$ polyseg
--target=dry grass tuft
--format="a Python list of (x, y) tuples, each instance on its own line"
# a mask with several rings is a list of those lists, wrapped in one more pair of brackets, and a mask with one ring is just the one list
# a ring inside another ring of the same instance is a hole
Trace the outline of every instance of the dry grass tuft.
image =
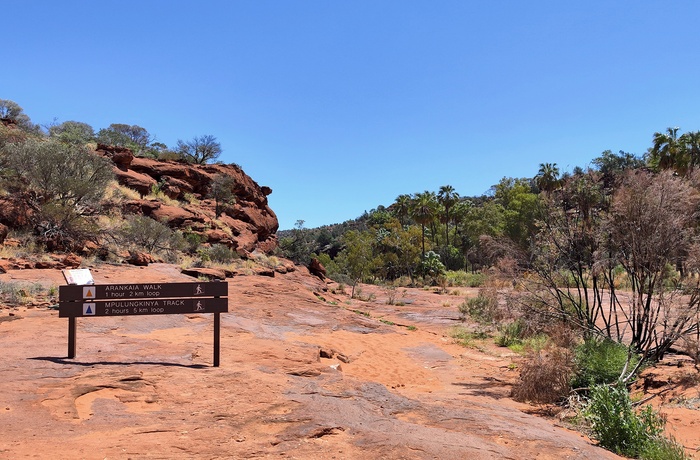
[(138, 191), (125, 186), (121, 185), (116, 181), (111, 181), (108, 185), (105, 192), (104, 201), (111, 201), (120, 202), (132, 200), (138, 200), (142, 198)]
[(520, 367), (521, 371), (520, 378), (517, 384), (513, 387), (512, 396), (515, 400), (540, 404), (549, 404), (558, 402), (566, 398), (570, 391), (570, 382), (574, 372), (574, 363), (573, 356), (570, 350), (558, 347), (549, 347), (541, 350), (533, 351)]

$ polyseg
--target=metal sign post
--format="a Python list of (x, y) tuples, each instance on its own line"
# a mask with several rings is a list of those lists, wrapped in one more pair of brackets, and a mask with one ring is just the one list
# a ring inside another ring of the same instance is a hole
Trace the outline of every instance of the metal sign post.
[(118, 284), (102, 285), (71, 285), (59, 286), (59, 317), (69, 318), (68, 339), (68, 359), (74, 358), (76, 349), (76, 317), (149, 315), (205, 313), (214, 313), (214, 367), (218, 367), (220, 362), (220, 313), (228, 311), (228, 282), (190, 282), (184, 283)]

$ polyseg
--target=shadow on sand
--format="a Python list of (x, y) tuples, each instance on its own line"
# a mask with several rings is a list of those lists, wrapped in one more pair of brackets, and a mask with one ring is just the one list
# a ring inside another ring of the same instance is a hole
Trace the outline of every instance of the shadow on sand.
[(204, 364), (192, 364), (188, 365), (184, 364), (163, 362), (145, 361), (117, 362), (104, 361), (84, 362), (76, 361), (72, 359), (52, 357), (32, 357), (27, 359), (52, 362), (56, 364), (71, 365), (83, 366), (87, 367), (100, 365), (111, 366), (140, 365), (151, 365), (171, 367), (180, 367), (196, 369), (200, 369), (212, 367)]

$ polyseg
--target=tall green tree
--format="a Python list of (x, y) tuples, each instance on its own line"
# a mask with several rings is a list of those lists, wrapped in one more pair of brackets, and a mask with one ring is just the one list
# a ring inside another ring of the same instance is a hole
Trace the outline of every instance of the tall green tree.
[(682, 149), (688, 165), (688, 172), (691, 172), (700, 166), (700, 131), (694, 131), (692, 132), (687, 132), (680, 136), (679, 141), (682, 147)]
[(407, 225), (407, 220), (410, 215), (411, 209), (411, 199), (410, 195), (406, 194), (402, 194), (397, 197), (393, 206), (392, 207), (395, 216), (398, 218), (402, 225)]
[(40, 132), (40, 127), (32, 122), (29, 116), (24, 112), (23, 108), (13, 101), (9, 100), (0, 99), (0, 118), (5, 118), (14, 121), (18, 127), (25, 131), (37, 134)]
[(280, 249), (284, 252), (285, 256), (293, 260), (294, 262), (306, 265), (310, 262), (311, 257), (310, 236), (308, 230), (304, 228), (305, 221), (300, 219), (295, 222), (294, 228), (291, 232), (291, 235), (280, 238), (279, 245)]
[(95, 139), (95, 133), (93, 128), (89, 124), (75, 121), (67, 121), (60, 124), (49, 127), (49, 136), (67, 144), (79, 145), (83, 145)]
[(451, 208), (459, 201), (459, 195), (451, 185), (445, 185), (440, 187), (439, 191), (437, 196), (445, 211), (444, 216), (442, 220), (445, 225), (445, 247), (450, 246), (449, 235), (450, 213)]
[(411, 216), (415, 222), (421, 226), (421, 237), (422, 257), (424, 257), (426, 252), (425, 245), (425, 240), (426, 226), (430, 225), (434, 220), (436, 212), (435, 194), (427, 190), (422, 193), (416, 194), (413, 200), (411, 211)]
[(218, 219), (222, 212), (222, 205), (227, 204), (231, 204), (235, 202), (235, 196), (233, 189), (235, 182), (234, 178), (228, 175), (222, 174), (217, 174), (213, 179), (210, 187), (209, 196), (215, 200), (215, 215)]
[(664, 132), (656, 132), (653, 136), (653, 146), (649, 149), (647, 153), (649, 165), (657, 171), (671, 169), (684, 176), (688, 166), (683, 154), (683, 149), (678, 137), (678, 127), (670, 127)]
[(153, 138), (149, 132), (141, 126), (116, 123), (109, 126), (98, 131), (96, 138), (97, 142), (108, 145), (130, 148), (137, 155), (141, 155), (148, 153), (150, 145), (153, 140)]
[(535, 233), (535, 220), (538, 207), (538, 195), (532, 191), (530, 180), (526, 179), (503, 178), (498, 184), (494, 186), (494, 198), (496, 202), (502, 205), (505, 211), (504, 215), (505, 221), (504, 235), (509, 238), (522, 249), (526, 249), (529, 245), (531, 236)]
[(540, 163), (538, 174), (535, 177), (536, 184), (541, 191), (550, 192), (556, 188), (559, 184), (559, 176), (560, 172), (556, 163)]
[(419, 262), (420, 248), (420, 236), (418, 228), (415, 225), (407, 228), (398, 228), (391, 234), (389, 244), (393, 245), (393, 250), (397, 257), (397, 263), (402, 272), (409, 276), (412, 284), (414, 284), (414, 277), (415, 269)]
[(352, 286), (351, 297), (354, 297), (357, 284), (370, 274), (374, 266), (373, 249), (372, 251), (373, 238), (371, 232), (363, 232), (352, 230), (343, 235), (344, 248), (338, 256), (339, 266), (343, 267), (352, 282)]
[(506, 211), (502, 205), (491, 199), (469, 207), (465, 218), (459, 223), (459, 230), (461, 237), (461, 243), (463, 254), (466, 259), (472, 266), (473, 271), (477, 266), (484, 265), (487, 261), (487, 256), (481, 244), (481, 240), (482, 236), (486, 236), (498, 238), (503, 236), (506, 223)]

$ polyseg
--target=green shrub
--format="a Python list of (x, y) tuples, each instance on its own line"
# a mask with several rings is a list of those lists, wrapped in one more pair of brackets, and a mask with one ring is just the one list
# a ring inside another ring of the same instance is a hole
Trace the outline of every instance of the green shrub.
[(687, 459), (682, 447), (675, 442), (662, 436), (665, 424), (665, 419), (648, 405), (638, 413), (634, 410), (627, 388), (622, 384), (613, 385), (596, 385), (592, 387), (590, 400), (584, 411), (584, 417), (590, 422), (593, 438), (597, 440), (601, 446), (618, 454), (630, 457), (652, 460), (657, 459)]
[(455, 271), (447, 271), (445, 275), (446, 275), (447, 282), (449, 286), (466, 286), (467, 273), (463, 270), (457, 270)]
[(444, 264), (440, 261), (440, 255), (432, 251), (426, 252), (422, 261), (421, 262), (421, 272), (426, 276), (431, 278), (433, 282), (436, 282), (438, 276), (445, 274), (445, 268)]
[[(545, 334), (538, 334), (517, 340), (510, 341), (506, 346), (512, 351), (519, 354), (534, 353), (541, 351), (553, 344), (549, 336)], [(573, 370), (571, 374), (573, 376)], [(498, 342), (496, 342), (497, 346)]]
[(684, 447), (672, 438), (665, 438), (657, 437), (653, 442), (649, 442), (644, 448), (640, 455), (641, 460), (687, 460), (690, 458), (686, 455)]
[(576, 373), (572, 381), (572, 388), (588, 387), (597, 384), (607, 384), (615, 382), (620, 378), (629, 356), (630, 360), (627, 370), (631, 370), (639, 363), (639, 355), (630, 354), (628, 346), (608, 340), (588, 339), (575, 348)]
[(473, 340), (482, 340), (488, 337), (486, 333), (482, 331), (478, 331), (474, 332), (470, 331), (465, 328), (460, 326), (457, 326), (450, 329), (448, 333), (449, 335), (456, 343), (465, 347), (469, 347), (473, 345)]
[(357, 287), (354, 294), (353, 298), (363, 301), (368, 302), (372, 302), (376, 299), (376, 295), (373, 293), (365, 294), (362, 288), (361, 287)]
[(514, 321), (498, 327), (499, 333), (496, 337), (495, 340), (496, 345), (503, 347), (510, 347), (510, 346), (522, 343), (524, 328), (524, 324), (519, 320)]
[(126, 220), (124, 224), (118, 231), (116, 235), (116, 241), (126, 247), (133, 247), (150, 253), (165, 250), (177, 249), (182, 242), (182, 235), (177, 235), (166, 225), (152, 218), (140, 215), (131, 215)]
[(107, 187), (114, 176), (109, 160), (91, 153), (85, 147), (66, 144), (55, 140), (43, 140), (31, 138), (24, 142), (7, 144), (0, 150), (1, 186), (33, 197), (31, 207), (35, 210), (28, 217), (41, 242), (51, 249), (81, 249), (86, 240), (96, 240), (99, 235), (99, 229), (95, 224), (94, 214), (99, 208)]
[(229, 264), (239, 256), (230, 248), (221, 244), (215, 244), (210, 247), (200, 249), (198, 252), (203, 261), (210, 261), (223, 264)]
[(482, 323), (491, 323), (496, 319), (497, 299), (494, 293), (481, 290), (477, 297), (467, 299), (458, 307), (461, 315), (464, 317), (469, 316), (476, 321)]
[(187, 250), (192, 253), (195, 253), (198, 249), (200, 245), (204, 242), (205, 236), (199, 233), (187, 231), (183, 232), (183, 236)]
[(12, 305), (23, 305), (30, 302), (37, 295), (45, 294), (48, 290), (42, 284), (37, 282), (33, 283), (28, 282), (8, 281), (0, 281), (0, 299), (5, 303)]
[(454, 271), (450, 271), (446, 272), (447, 282), (448, 286), (471, 287), (480, 287), (485, 283), (487, 276), (481, 273), (469, 273), (463, 270), (458, 270)]
[(468, 273), (466, 281), (466, 285), (469, 287), (480, 287), (486, 283), (487, 277), (485, 274), (479, 273)]
[(310, 255), (310, 259), (317, 258), (322, 265), (326, 268), (326, 273), (327, 277), (335, 281), (347, 284), (352, 284), (352, 282), (348, 276), (343, 273), (341, 267), (339, 267), (338, 263), (327, 254), (325, 253), (321, 253), (317, 254), (313, 253)]

